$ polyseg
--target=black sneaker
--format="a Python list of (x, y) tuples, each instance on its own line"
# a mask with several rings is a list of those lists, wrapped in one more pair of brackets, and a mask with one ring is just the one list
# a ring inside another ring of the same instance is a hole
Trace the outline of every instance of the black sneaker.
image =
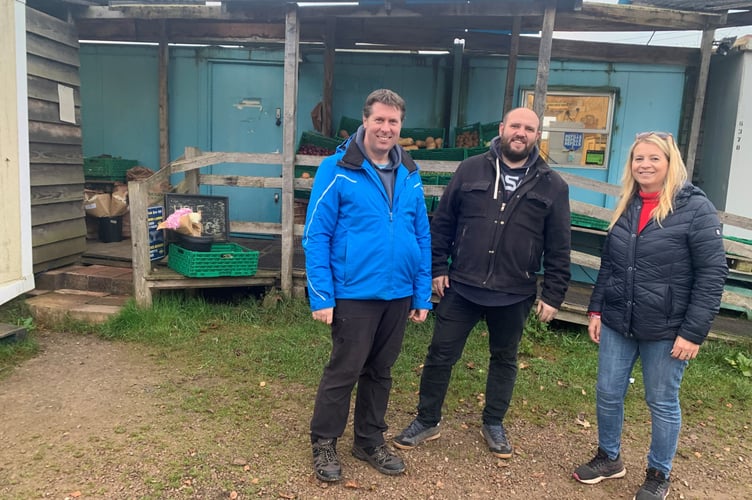
[(394, 438), (393, 443), (397, 448), (407, 450), (411, 449), (424, 442), (434, 440), (440, 438), (440, 433), (439, 424), (432, 426), (427, 426), (423, 424), (416, 419), (414, 419), (399, 435)]
[(582, 483), (587, 484), (596, 484), (605, 479), (611, 479), (625, 477), (626, 471), (620, 455), (612, 461), (603, 450), (599, 446), (596, 456), (587, 463), (579, 466), (573, 473), (573, 478)]
[(670, 479), (660, 471), (653, 468), (648, 468), (646, 472), (646, 478), (642, 486), (637, 492), (633, 498), (633, 500), (664, 500), (668, 495), (670, 488)]
[(336, 449), (336, 438), (320, 439), (312, 444), (314, 472), (317, 478), (322, 481), (331, 482), (341, 480), (341, 468)]
[(366, 448), (362, 448), (353, 444), (352, 453), (355, 458), (366, 461), (377, 470), (382, 473), (388, 475), (397, 475), (405, 472), (405, 465), (402, 459), (387, 447), (385, 443), (372, 449)]
[(493, 425), (483, 424), (481, 430), (481, 435), (486, 441), (492, 454), (497, 457), (506, 459), (511, 457), (513, 449), (509, 443), (503, 425)]

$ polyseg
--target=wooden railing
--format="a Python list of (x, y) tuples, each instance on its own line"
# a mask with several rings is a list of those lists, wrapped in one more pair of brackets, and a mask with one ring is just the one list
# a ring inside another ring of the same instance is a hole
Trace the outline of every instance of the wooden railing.
[[(293, 224), (293, 190), (311, 190), (313, 178), (294, 178), (292, 184), (279, 177), (262, 177), (235, 175), (212, 175), (199, 173), (201, 168), (222, 163), (265, 164), (282, 164), (282, 154), (202, 152), (196, 148), (186, 148), (184, 156), (168, 165), (146, 180), (129, 182), (129, 193), (132, 231), (134, 288), (137, 302), (140, 306), (150, 306), (152, 299), (152, 289), (206, 288), (212, 287), (250, 285), (273, 285), (293, 282), (291, 268), (277, 270), (259, 270), (254, 277), (187, 278), (160, 266), (156, 266), (150, 261), (147, 216), (147, 207), (155, 205), (163, 205), (163, 198), (172, 174), (185, 173), (184, 180), (170, 192), (197, 195), (201, 185), (265, 188), (283, 189), (282, 223), (264, 223), (249, 221), (230, 221), (230, 232), (239, 233), (278, 235), (282, 237), (282, 261), (292, 261), (293, 235), (300, 236), (303, 230), (303, 224)], [(620, 187), (567, 173), (559, 172), (570, 185), (613, 196), (618, 196)], [(608, 221), (613, 211), (606, 208), (571, 200), (572, 212)], [(418, 162), (423, 172), (452, 173), (458, 165), (458, 161), (430, 161), (422, 160)], [(727, 252), (737, 258), (752, 260), (752, 246), (724, 239)], [(574, 264), (597, 270), (601, 260), (596, 256), (573, 250), (571, 259)], [(752, 230), (752, 219), (737, 215), (718, 212), (723, 224)], [(727, 292), (724, 301), (752, 310), (752, 298)], [(296, 155), (293, 164), (304, 166), (318, 166), (322, 160), (320, 156)], [(427, 184), (424, 189), (426, 195), (442, 196), (444, 186)], [(293, 294), (293, 289), (282, 289), (284, 293)], [(290, 273), (286, 280), (282, 273)]]

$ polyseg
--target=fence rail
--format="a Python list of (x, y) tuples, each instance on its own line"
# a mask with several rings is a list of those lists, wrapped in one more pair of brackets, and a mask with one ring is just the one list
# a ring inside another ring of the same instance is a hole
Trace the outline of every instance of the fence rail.
[[(298, 236), (302, 234), (303, 225), (293, 220), (293, 194), (288, 186), (295, 190), (310, 190), (313, 184), (313, 178), (294, 178), (292, 183), (285, 183), (283, 177), (265, 177), (238, 175), (213, 175), (200, 173), (201, 168), (223, 163), (256, 164), (282, 164), (282, 154), (269, 154), (226, 152), (202, 152), (195, 148), (187, 148), (184, 156), (169, 164), (146, 180), (129, 182), (129, 195), (131, 206), (134, 285), (137, 303), (142, 306), (151, 305), (152, 289), (183, 287), (207, 287), (207, 281), (200, 278), (185, 278), (178, 275), (162, 276), (164, 271), (153, 268), (149, 255), (149, 240), (146, 216), (148, 207), (162, 202), (171, 174), (184, 173), (186, 177), (171, 192), (186, 194), (198, 194), (200, 185), (209, 185), (283, 189), (283, 199), (291, 202), (282, 204), (282, 223), (263, 223), (251, 221), (230, 221), (230, 232), (275, 235), (291, 234)], [(559, 172), (570, 185), (611, 196), (618, 196), (621, 187), (568, 173)], [(609, 209), (571, 199), (571, 208), (574, 213), (609, 221), (613, 212)], [(452, 173), (458, 165), (457, 161), (430, 161), (422, 160), (418, 163), (424, 173)], [(752, 261), (752, 245), (726, 239), (724, 243), (730, 257)], [(225, 278), (214, 280), (211, 286), (237, 286), (240, 282), (266, 284), (275, 280), (267, 272), (253, 278)], [(752, 230), (752, 218), (718, 211), (723, 224)], [(576, 251), (572, 251), (572, 263), (597, 270), (600, 264), (599, 257)], [(318, 156), (296, 155), (293, 164), (303, 166), (318, 166), (322, 158)], [(732, 294), (724, 297), (729, 301), (752, 310), (752, 298)], [(424, 190), (428, 196), (442, 196), (445, 186), (440, 185), (425, 185)], [(283, 259), (293, 251), (292, 244), (286, 249), (283, 236)]]

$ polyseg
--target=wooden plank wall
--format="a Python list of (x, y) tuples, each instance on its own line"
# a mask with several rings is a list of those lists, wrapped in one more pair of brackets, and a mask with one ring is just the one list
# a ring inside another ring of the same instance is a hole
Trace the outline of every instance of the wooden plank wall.
[[(83, 194), (84, 185), (80, 107), (79, 46), (75, 26), (28, 7), (26, 14), (28, 77), (28, 101), (29, 123), (33, 266), (35, 273), (78, 262), (86, 247), (86, 233)], [(76, 123), (67, 123), (60, 120), (58, 85), (73, 88)]]

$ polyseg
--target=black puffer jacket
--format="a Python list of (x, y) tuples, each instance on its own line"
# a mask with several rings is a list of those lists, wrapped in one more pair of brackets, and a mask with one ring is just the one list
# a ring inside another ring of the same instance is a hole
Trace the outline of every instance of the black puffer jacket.
[[(558, 309), (563, 301), (569, 283), (571, 238), (568, 187), (565, 181), (539, 157), (531, 166), (529, 173), (514, 192), (508, 203), (503, 204), (503, 196), (493, 197), (496, 183), (495, 152), (493, 148), (486, 153), (468, 158), (460, 164), (445, 190), (431, 224), (432, 244), (432, 277), (448, 274), (451, 280), (486, 289), (513, 294), (532, 295), (537, 293), (536, 275), (543, 262), (544, 274), (541, 297), (546, 304)], [(446, 269), (451, 255), (451, 268)]]
[(700, 189), (688, 183), (677, 194), (674, 211), (665, 218), (661, 227), (652, 219), (638, 235), (638, 226), (642, 200), (636, 195), (622, 216), (608, 233), (601, 258), (601, 267), (589, 306), (589, 311), (600, 311), (605, 325), (628, 337), (651, 340), (673, 339), (678, 335), (699, 345), (707, 336), (714, 316), (719, 310), (724, 284), (728, 271), (719, 221), (716, 210)]

